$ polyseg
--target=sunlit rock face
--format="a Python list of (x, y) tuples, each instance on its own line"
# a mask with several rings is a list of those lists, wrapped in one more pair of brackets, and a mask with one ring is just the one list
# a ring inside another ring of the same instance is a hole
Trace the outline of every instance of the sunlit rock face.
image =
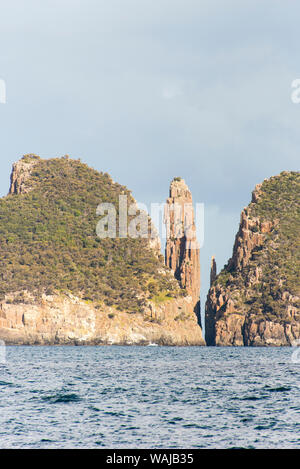
[(252, 201), (241, 213), (240, 225), (235, 240), (232, 257), (222, 271), (216, 276), (212, 264), (211, 285), (207, 298), (205, 314), (205, 336), (207, 345), (232, 346), (272, 346), (293, 345), (300, 337), (300, 185), (300, 172), (283, 172), (279, 175), (272, 177), (257, 185), (252, 194)]
[(192, 298), (195, 313), (201, 326), (200, 315), (200, 251), (196, 236), (196, 231), (191, 192), (183, 179), (179, 178), (174, 178), (170, 185), (169, 197), (166, 202), (165, 215), (167, 238), (165, 253), (165, 263), (174, 273), (175, 277), (180, 283), (180, 284)]

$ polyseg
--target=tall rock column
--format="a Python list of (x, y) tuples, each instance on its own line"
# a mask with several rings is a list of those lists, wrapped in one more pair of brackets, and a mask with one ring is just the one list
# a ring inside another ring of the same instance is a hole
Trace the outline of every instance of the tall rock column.
[(183, 179), (179, 178), (174, 178), (170, 185), (169, 197), (166, 202), (164, 219), (166, 226), (166, 231), (167, 237), (165, 253), (165, 263), (169, 268), (173, 270), (175, 278), (179, 281), (182, 288), (186, 289), (188, 295), (192, 297), (195, 313), (197, 316), (199, 325), (201, 326), (200, 307), (200, 251), (199, 244), (196, 237), (196, 231), (191, 192)]
[(210, 280), (210, 287), (211, 287), (216, 279), (217, 275), (217, 268), (215, 258), (216, 257), (212, 256), (211, 263)]

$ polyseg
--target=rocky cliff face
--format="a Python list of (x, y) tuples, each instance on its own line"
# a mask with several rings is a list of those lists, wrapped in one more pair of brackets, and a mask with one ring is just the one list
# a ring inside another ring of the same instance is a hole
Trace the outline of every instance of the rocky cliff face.
[(144, 345), (152, 344), (165, 345), (205, 345), (193, 311), (191, 297), (171, 299), (160, 305), (156, 305), (150, 301), (144, 311), (131, 315), (127, 313), (105, 305), (99, 306), (81, 299), (71, 294), (55, 295), (42, 295), (38, 300), (28, 292), (23, 292), (23, 303), (15, 302), (16, 296), (10, 295), (0, 306), (0, 339), (11, 345)]
[[(182, 289), (170, 270), (165, 267), (163, 257), (160, 253), (160, 241), (154, 230), (148, 239), (126, 237), (98, 238), (96, 228), (99, 219), (96, 209), (99, 203), (108, 202), (116, 206), (117, 227), (119, 195), (127, 195), (128, 205), (135, 203), (130, 191), (112, 180), (108, 174), (99, 173), (78, 161), (67, 157), (43, 160), (35, 155), (26, 155), (13, 166), (9, 194), (0, 200), (0, 338), (10, 344), (145, 344), (152, 342), (173, 345), (204, 345), (202, 334), (195, 315), (193, 297)], [(149, 229), (152, 222), (148, 219)]]
[(191, 192), (183, 179), (177, 177), (171, 182), (169, 196), (166, 203), (165, 218), (167, 239), (165, 253), (165, 264), (174, 272), (175, 278), (179, 281), (181, 285), (193, 299), (194, 309), (200, 324), (200, 302), (199, 298), (200, 292), (200, 251), (196, 236), (196, 232)]
[(9, 194), (24, 194), (30, 191), (31, 187), (30, 184), (27, 184), (28, 180), (30, 180), (30, 176), (34, 166), (40, 159), (38, 156), (31, 154), (30, 155), (26, 155), (20, 160), (13, 164), (12, 170), (10, 178), (10, 183)]
[(252, 202), (242, 211), (240, 224), (234, 245), (232, 258), (216, 278), (212, 274), (212, 283), (207, 298), (205, 315), (206, 335), (206, 345), (233, 345), (238, 346), (247, 345), (262, 346), (271, 345), (275, 346), (292, 345), (295, 340), (300, 338), (300, 286), (299, 282), (300, 260), (299, 250), (300, 216), (300, 174), (295, 172), (284, 172), (257, 185), (252, 195)]

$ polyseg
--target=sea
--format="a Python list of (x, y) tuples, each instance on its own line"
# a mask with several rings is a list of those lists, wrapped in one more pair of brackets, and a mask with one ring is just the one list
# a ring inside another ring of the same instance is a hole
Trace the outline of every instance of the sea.
[(300, 364), (297, 355), (297, 349), (286, 347), (273, 348), (132, 346), (7, 346), (0, 367), (0, 448), (178, 448), (300, 448)]

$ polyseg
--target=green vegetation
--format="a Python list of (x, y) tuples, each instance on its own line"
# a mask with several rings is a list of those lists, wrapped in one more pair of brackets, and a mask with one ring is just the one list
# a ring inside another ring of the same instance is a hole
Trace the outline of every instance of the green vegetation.
[[(179, 291), (178, 283), (169, 275), (164, 275), (162, 257), (158, 259), (148, 247), (147, 240), (141, 238), (135, 239), (128, 238), (100, 239), (95, 230), (100, 217), (96, 215), (96, 209), (99, 203), (109, 202), (114, 204), (118, 214), (119, 194), (128, 195), (128, 204), (133, 202), (132, 196), (126, 187), (113, 182), (107, 173), (99, 173), (77, 160), (72, 160), (67, 157), (43, 160), (35, 155), (27, 155), (23, 158), (26, 162), (35, 160), (27, 184), (31, 189), (28, 193), (8, 195), (0, 200), (0, 298), (9, 293), (27, 290), (39, 298), (42, 293), (69, 292), (85, 300), (116, 307), (120, 310), (134, 312), (142, 310), (146, 298), (152, 295), (176, 295)], [(151, 280), (153, 293), (148, 291), (148, 284)]]
[[(278, 176), (273, 177), (264, 182), (261, 188), (262, 194), (259, 198), (257, 204), (251, 204), (251, 215), (258, 217), (264, 221), (271, 221), (275, 224), (271, 232), (266, 238), (266, 244), (268, 248), (259, 250), (254, 253), (254, 257), (257, 263), (262, 267), (263, 275), (263, 280), (262, 289), (264, 293), (268, 288), (270, 291), (264, 295), (277, 301), (280, 295), (284, 291), (288, 291), (296, 296), (300, 294), (300, 172), (283, 172)], [(271, 300), (267, 302), (271, 307)]]
[(32, 162), (34, 160), (39, 160), (41, 159), (38, 155), (34, 154), (27, 154), (22, 157), (22, 161), (27, 163), (28, 162)]
[[(264, 181), (257, 203), (251, 203), (248, 208), (249, 218), (259, 218), (260, 222), (272, 222), (271, 232), (264, 234), (264, 243), (253, 250), (249, 264), (240, 271), (234, 270), (230, 262), (217, 277), (213, 286), (218, 285), (226, 289), (229, 296), (234, 302), (236, 307), (250, 314), (259, 315), (270, 320), (288, 320), (286, 308), (287, 304), (286, 295), (300, 296), (300, 172), (282, 172), (281, 174)], [(299, 309), (299, 303), (295, 298), (290, 304)], [(234, 291), (238, 291), (240, 298), (234, 298)], [(257, 268), (259, 272), (259, 281), (255, 280)], [(253, 232), (263, 232), (255, 226)]]
[(159, 293), (151, 298), (156, 305), (157, 303), (157, 305), (165, 302), (171, 299), (172, 297), (172, 295), (170, 291), (163, 291)]
[(214, 286), (216, 284), (222, 285), (222, 287), (226, 287), (231, 275), (231, 272), (230, 272), (225, 269), (223, 269), (219, 274), (215, 280), (214, 282)]

